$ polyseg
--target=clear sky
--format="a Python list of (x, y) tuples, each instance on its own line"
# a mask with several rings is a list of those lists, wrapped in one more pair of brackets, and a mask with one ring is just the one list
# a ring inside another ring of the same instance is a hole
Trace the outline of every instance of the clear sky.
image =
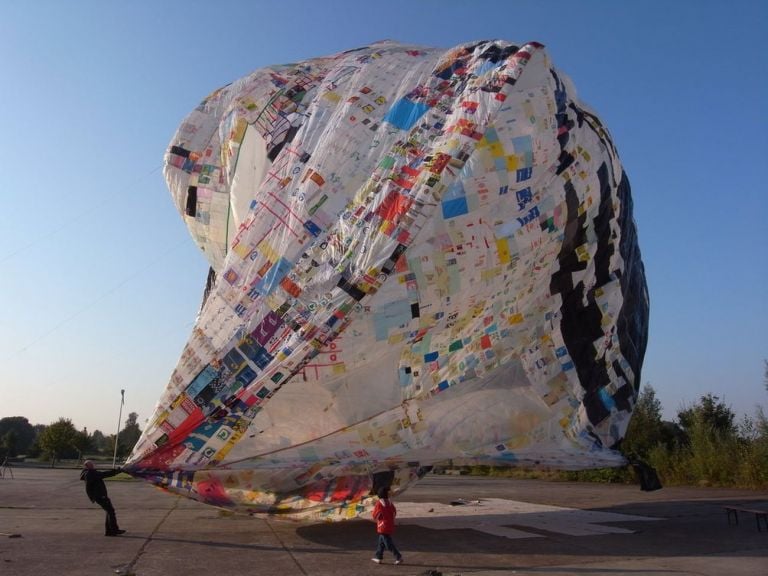
[(78, 428), (115, 433), (122, 389), (126, 389), (124, 414), (137, 411), (142, 428), (169, 379), (199, 308), (207, 267), (173, 206), (161, 175), (163, 153), (181, 120), (211, 91), (260, 67), (335, 53), (384, 39), (444, 47), (478, 39), (535, 40), (547, 45), (555, 66), (572, 77), (582, 99), (596, 110), (613, 135), (632, 186), (640, 241), (651, 297), (650, 335), (641, 382), (654, 386), (669, 418), (708, 391), (718, 395), (739, 414), (754, 414), (756, 404), (768, 405), (763, 378), (768, 349), (768, 193), (765, 174), (768, 166), (768, 1), (573, 1), (393, 0), (371, 3), (335, 0), (187, 1), (0, 1), (0, 207), (0, 416), (25, 416), (35, 425), (68, 416)]

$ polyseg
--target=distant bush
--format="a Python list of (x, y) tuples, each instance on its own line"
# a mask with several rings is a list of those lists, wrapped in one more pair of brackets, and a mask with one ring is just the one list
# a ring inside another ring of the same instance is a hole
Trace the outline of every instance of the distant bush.
[(649, 454), (649, 463), (656, 468), (663, 482), (667, 484), (678, 485), (722, 486), (756, 489), (768, 488), (768, 436), (765, 432), (765, 426), (746, 417), (741, 427), (728, 429), (718, 429), (701, 417), (696, 417), (689, 423), (687, 431), (687, 442), (670, 450), (659, 444)]

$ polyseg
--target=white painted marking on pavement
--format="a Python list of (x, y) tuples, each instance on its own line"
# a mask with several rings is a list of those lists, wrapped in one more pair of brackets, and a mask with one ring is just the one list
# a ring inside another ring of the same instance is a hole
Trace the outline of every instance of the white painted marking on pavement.
[(441, 503), (420, 503), (398, 502), (398, 524), (413, 524), (436, 530), (455, 529), (470, 529), (512, 539), (542, 537), (542, 535), (519, 530), (509, 526), (523, 526), (560, 534), (576, 536), (586, 536), (604, 534), (626, 534), (634, 532), (628, 529), (601, 525), (605, 523), (658, 520), (658, 518), (560, 507), (495, 498), (487, 498), (464, 505), (455, 506)]

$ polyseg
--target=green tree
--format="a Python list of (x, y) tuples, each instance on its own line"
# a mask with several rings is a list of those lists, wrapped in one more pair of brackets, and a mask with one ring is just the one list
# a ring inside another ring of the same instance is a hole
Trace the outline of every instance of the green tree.
[(755, 419), (758, 436), (762, 441), (768, 442), (768, 417), (762, 407), (763, 406), (758, 406), (756, 411), (756, 415)]
[(40, 445), (40, 438), (42, 434), (47, 428), (47, 426), (42, 424), (35, 424), (33, 428), (35, 435), (34, 439), (32, 443), (28, 449), (26, 455), (33, 458), (37, 458), (40, 457), (43, 451)]
[(109, 441), (100, 430), (94, 430), (94, 432), (90, 435), (91, 449), (99, 453), (104, 453), (108, 451), (109, 445)]
[(15, 449), (18, 454), (26, 454), (32, 445), (37, 435), (34, 427), (29, 422), (27, 418), (18, 416), (8, 417), (0, 419), (0, 438), (3, 438), (8, 432), (13, 431), (16, 437), (16, 442)]
[[(118, 456), (127, 456), (130, 451), (138, 441), (142, 432), (137, 422), (138, 414), (134, 412), (130, 412), (123, 427), (119, 433)], [(111, 449), (114, 450), (114, 444), (115, 438), (113, 434), (110, 439)]]
[(6, 457), (13, 457), (17, 456), (18, 436), (15, 430), (11, 429), (4, 434), (0, 440), (0, 453), (3, 459)]
[(697, 403), (678, 412), (678, 419), (685, 433), (685, 441), (679, 443), (671, 449), (658, 446), (652, 450), (650, 459), (667, 483), (693, 485), (735, 486), (758, 488), (764, 487), (768, 481), (768, 447), (761, 440), (760, 430), (761, 422), (759, 413), (757, 421), (747, 417), (740, 423), (735, 423), (735, 414), (718, 396), (708, 394), (701, 397)]
[(77, 450), (78, 454), (78, 460), (82, 458), (85, 453), (91, 448), (91, 440), (86, 428), (83, 428), (83, 430), (79, 432), (76, 432), (72, 442), (73, 447)]
[(633, 409), (631, 419), (624, 439), (621, 445), (621, 451), (630, 458), (646, 459), (651, 449), (664, 440), (664, 428), (661, 415), (662, 406), (656, 395), (654, 388), (647, 384), (640, 393)]
[(74, 447), (78, 433), (70, 419), (62, 418), (46, 428), (41, 434), (39, 439), (39, 443), (44, 455), (51, 458), (51, 467), (54, 467), (56, 460), (69, 455), (73, 455), (75, 451)]
[(678, 411), (678, 421), (689, 437), (696, 423), (701, 423), (705, 428), (709, 428), (716, 433), (728, 435), (735, 434), (736, 428), (734, 423), (735, 415), (731, 408), (721, 401), (719, 397), (710, 393), (701, 397), (698, 403), (690, 407)]

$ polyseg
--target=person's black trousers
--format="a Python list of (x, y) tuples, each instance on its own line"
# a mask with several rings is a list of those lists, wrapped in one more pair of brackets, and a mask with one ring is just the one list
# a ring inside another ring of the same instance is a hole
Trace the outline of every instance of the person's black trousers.
[(105, 534), (107, 535), (116, 533), (119, 529), (114, 508), (109, 497), (103, 497), (95, 499), (95, 502), (101, 506), (106, 511), (105, 528)]

